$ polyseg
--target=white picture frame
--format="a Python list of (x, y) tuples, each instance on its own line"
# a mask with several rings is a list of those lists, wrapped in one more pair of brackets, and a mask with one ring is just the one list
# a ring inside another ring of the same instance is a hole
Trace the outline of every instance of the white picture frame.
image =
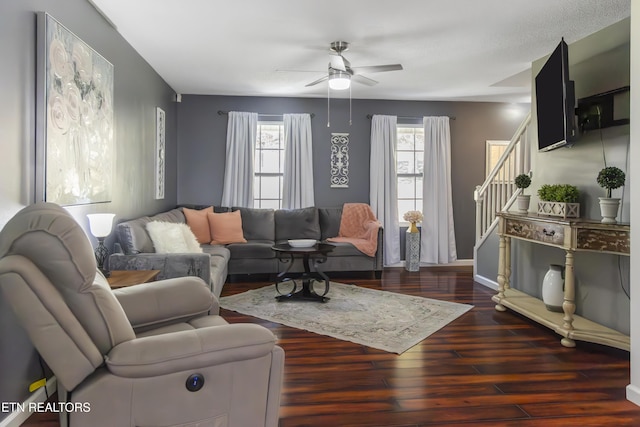
[(45, 12), (37, 14), (36, 150), (36, 168), (35, 201), (53, 202), (63, 206), (108, 202), (112, 199), (114, 149), (114, 113), (113, 104), (114, 82), (114, 66), (63, 25)]

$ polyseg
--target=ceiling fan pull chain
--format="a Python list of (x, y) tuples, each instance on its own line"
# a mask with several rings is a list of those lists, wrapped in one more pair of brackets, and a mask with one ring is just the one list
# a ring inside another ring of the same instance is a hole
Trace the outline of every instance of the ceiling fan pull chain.
[(350, 111), (349, 126), (353, 125), (352, 124), (352, 89), (350, 84), (349, 89), (349, 113)]
[(328, 85), (327, 86), (327, 127), (330, 127), (330, 89)]

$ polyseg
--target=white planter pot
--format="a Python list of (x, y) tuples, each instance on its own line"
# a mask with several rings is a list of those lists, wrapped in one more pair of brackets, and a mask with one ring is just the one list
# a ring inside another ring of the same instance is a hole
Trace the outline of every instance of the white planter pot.
[(601, 215), (602, 217), (601, 223), (612, 224), (617, 223), (616, 216), (617, 218), (620, 202), (620, 198), (612, 198), (600, 197), (599, 199)]
[(542, 298), (548, 311), (563, 312), (562, 305), (564, 301), (564, 266), (552, 264), (544, 277), (542, 287)]
[(530, 202), (530, 195), (519, 195), (516, 200), (518, 213), (522, 213), (524, 214), (528, 213)]

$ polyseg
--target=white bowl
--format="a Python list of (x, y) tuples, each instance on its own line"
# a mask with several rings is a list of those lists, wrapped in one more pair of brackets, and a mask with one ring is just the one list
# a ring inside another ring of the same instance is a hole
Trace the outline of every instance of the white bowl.
[(292, 240), (288, 240), (288, 242), (291, 247), (298, 248), (303, 248), (315, 246), (314, 245), (318, 242), (314, 239), (296, 239)]

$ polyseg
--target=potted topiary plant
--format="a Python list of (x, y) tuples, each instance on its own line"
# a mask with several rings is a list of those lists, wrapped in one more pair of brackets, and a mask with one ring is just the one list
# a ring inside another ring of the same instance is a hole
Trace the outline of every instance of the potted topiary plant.
[(524, 190), (529, 187), (531, 183), (531, 177), (527, 174), (519, 174), (515, 179), (515, 184), (517, 188), (522, 190), (516, 199), (517, 203), (518, 212), (521, 213), (526, 214), (528, 211), (530, 203), (530, 195), (523, 194)]
[(620, 198), (611, 198), (612, 190), (622, 187), (624, 185), (626, 176), (624, 172), (617, 167), (611, 166), (601, 169), (597, 177), (597, 182), (599, 185), (607, 190), (607, 197), (600, 197), (600, 207), (602, 218), (601, 222), (604, 223), (615, 224), (618, 213), (620, 202)]
[(576, 186), (568, 184), (543, 184), (538, 191), (538, 195), (541, 201), (538, 204), (538, 213), (543, 215), (558, 216), (565, 218), (579, 217), (579, 192)]

